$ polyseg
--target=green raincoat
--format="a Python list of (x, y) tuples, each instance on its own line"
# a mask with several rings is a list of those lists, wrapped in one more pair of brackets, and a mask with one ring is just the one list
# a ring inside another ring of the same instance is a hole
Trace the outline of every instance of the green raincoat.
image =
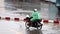
[(35, 21), (36, 19), (40, 19), (40, 14), (36, 11), (33, 13), (32, 13), (31, 17), (34, 17), (30, 20), (32, 21)]

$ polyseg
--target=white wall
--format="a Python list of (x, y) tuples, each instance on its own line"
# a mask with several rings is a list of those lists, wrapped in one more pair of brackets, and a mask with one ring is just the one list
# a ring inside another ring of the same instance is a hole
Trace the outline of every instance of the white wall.
[(5, 11), (4, 6), (4, 0), (0, 0), (0, 13), (4, 11)]

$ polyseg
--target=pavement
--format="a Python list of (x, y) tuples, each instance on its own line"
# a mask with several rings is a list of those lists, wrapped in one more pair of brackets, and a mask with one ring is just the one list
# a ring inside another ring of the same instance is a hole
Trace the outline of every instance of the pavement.
[(4, 20), (0, 20), (0, 34), (60, 34), (60, 23), (59, 25), (55, 25), (52, 23), (47, 24), (43, 23), (43, 26), (41, 30), (37, 29), (33, 27), (30, 27), (30, 30), (26, 30), (25, 23), (24, 21), (17, 22), (15, 21), (10, 21)]

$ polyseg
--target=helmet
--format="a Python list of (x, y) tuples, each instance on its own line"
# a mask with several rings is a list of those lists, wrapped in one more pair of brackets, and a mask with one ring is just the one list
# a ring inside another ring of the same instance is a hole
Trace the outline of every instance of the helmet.
[(37, 9), (34, 9), (34, 11), (37, 11)]
[(29, 17), (29, 15), (26, 15), (26, 17)]

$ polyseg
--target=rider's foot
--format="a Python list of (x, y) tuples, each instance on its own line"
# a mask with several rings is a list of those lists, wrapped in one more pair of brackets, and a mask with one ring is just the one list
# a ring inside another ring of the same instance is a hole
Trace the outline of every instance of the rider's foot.
[(29, 28), (26, 30), (31, 30)]

